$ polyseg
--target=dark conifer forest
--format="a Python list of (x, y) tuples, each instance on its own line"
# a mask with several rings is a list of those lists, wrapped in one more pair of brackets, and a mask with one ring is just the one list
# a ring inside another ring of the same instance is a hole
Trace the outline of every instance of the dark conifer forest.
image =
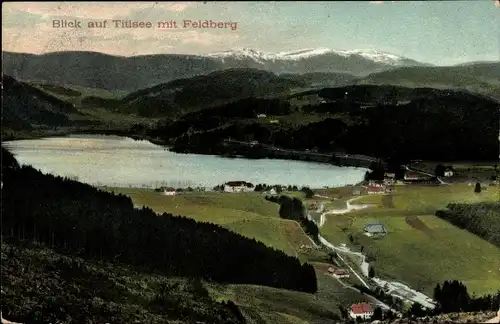
[(63, 178), (43, 174), (31, 167), (19, 165), (9, 152), (2, 148), (2, 236), (40, 243), (59, 252), (99, 261), (118, 262), (148, 271), (174, 276), (192, 277), (224, 283), (255, 284), (313, 293), (317, 290), (315, 271), (309, 264), (301, 264), (299, 260), (284, 253), (270, 248), (261, 243), (232, 232), (214, 224), (196, 222), (189, 218), (166, 214), (158, 215), (148, 208), (134, 209), (131, 198), (99, 190), (89, 185)]
[(442, 285), (437, 284), (434, 290), (434, 299), (438, 302), (438, 307), (437, 311), (440, 313), (463, 312), (469, 312), (489, 310), (496, 311), (500, 304), (500, 290), (496, 294), (492, 294), (479, 297), (469, 295), (467, 288), (463, 283), (456, 280), (445, 281)]
[(500, 201), (498, 202), (486, 202), (471, 204), (458, 204), (454, 203), (447, 206), (448, 210), (441, 210), (436, 212), (436, 216), (437, 216), (449, 222), (458, 227), (466, 230), (499, 247), (500, 247)]

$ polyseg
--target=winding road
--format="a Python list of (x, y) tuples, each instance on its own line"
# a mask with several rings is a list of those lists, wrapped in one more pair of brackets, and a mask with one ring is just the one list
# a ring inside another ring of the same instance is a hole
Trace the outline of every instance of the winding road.
[(417, 173), (419, 173), (432, 177), (436, 177), (436, 178), (439, 182), (441, 185), (445, 185), (449, 183), (444, 182), (441, 178), (435, 176), (434, 174), (419, 170), (413, 169), (405, 165), (402, 165), (402, 166), (405, 170)]
[[(368, 278), (369, 264), (366, 260), (366, 256), (363, 253), (351, 251), (348, 247), (341, 247), (333, 245), (320, 235), (317, 236), (322, 245), (331, 250), (338, 252), (352, 255), (357, 257), (361, 260), (360, 269), (363, 276), (357, 273), (345, 260), (339, 253), (337, 254), (340, 260), (346, 264), (346, 265), (365, 287), (370, 288), (370, 287), (364, 278)], [(401, 290), (414, 294), (412, 300), (422, 305), (427, 308), (435, 308), (435, 302), (427, 296), (401, 283), (388, 281), (378, 278), (372, 278), (373, 282), (377, 285), (384, 288), (389, 287), (389, 294), (401, 299), (401, 296), (392, 293)], [(345, 214), (353, 211), (371, 207), (374, 205), (367, 204), (353, 205), (352, 202), (357, 199), (361, 198), (362, 196), (349, 199), (346, 203), (346, 208), (340, 209), (335, 209), (324, 211), (324, 203), (321, 203), (317, 211), (321, 213), (321, 217), (318, 226), (320, 228), (326, 223), (326, 215), (333, 214)], [(377, 300), (377, 304), (386, 309), (392, 309), (389, 305)], [(310, 216), (308, 212), (308, 218), (316, 223)]]

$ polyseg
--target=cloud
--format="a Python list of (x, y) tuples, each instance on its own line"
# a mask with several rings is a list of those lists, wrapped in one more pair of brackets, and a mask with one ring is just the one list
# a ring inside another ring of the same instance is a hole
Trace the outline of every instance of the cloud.
[(170, 5), (169, 6), (168, 4), (166, 9), (173, 12), (181, 12), (185, 10), (193, 5), (192, 3), (184, 2), (180, 3), (178, 3)]
[(371, 4), (382, 4), (385, 2), (383, 1), (370, 1)]
[(14, 10), (22, 11), (31, 14), (36, 14), (46, 16), (65, 16), (76, 17), (82, 19), (112, 19), (118, 16), (126, 16), (134, 11), (144, 9), (156, 10), (163, 9), (169, 12), (179, 13), (184, 11), (189, 8), (197, 5), (197, 3), (191, 2), (151, 2), (147, 3), (139, 2), (89, 2), (85, 3), (73, 2), (8, 2), (3, 4), (3, 11), (6, 10), (8, 12)]
[(232, 47), (240, 38), (238, 33), (227, 30), (212, 30), (172, 29), (159, 30), (154, 28), (150, 29), (102, 28), (86, 28), (85, 20), (81, 28), (64, 29), (60, 28), (53, 28), (49, 23), (29, 28), (2, 28), (2, 46), (4, 50), (18, 52), (39, 53), (59, 51), (94, 51), (125, 56), (141, 54), (153, 54), (169, 52), (179, 54), (199, 52), (200, 46), (208, 51), (214, 51), (218, 49)]

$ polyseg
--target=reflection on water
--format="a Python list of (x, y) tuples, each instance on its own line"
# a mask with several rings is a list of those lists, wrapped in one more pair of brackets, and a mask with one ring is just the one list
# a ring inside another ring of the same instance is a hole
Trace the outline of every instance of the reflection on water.
[(306, 185), (317, 188), (327, 186), (331, 187), (357, 183), (362, 180), (366, 170), (362, 168), (338, 167), (325, 164), (286, 160), (262, 159), (263, 160), (232, 159), (209, 155), (181, 154), (170, 152), (162, 147), (146, 141), (136, 141), (129, 138), (114, 136), (73, 135), (66, 137), (59, 137), (31, 140), (24, 140), (4, 142), (4, 146), (12, 152), (20, 163), (31, 165), (45, 173), (76, 178), (80, 181), (96, 185), (146, 187), (156, 187), (163, 185), (176, 187), (199, 186), (212, 187), (227, 181), (243, 180), (255, 183)]

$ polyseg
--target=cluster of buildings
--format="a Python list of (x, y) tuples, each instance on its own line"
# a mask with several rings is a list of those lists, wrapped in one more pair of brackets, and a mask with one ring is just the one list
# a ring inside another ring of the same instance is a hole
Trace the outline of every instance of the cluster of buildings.
[(396, 181), (395, 178), (395, 173), (385, 173), (384, 180), (370, 180), (361, 188), (357, 188), (353, 191), (353, 195), (372, 194), (383, 194), (390, 193), (394, 191), (394, 186)]
[(373, 316), (374, 312), (372, 305), (368, 303), (360, 303), (356, 304), (352, 304), (350, 309), (349, 316), (353, 319), (369, 320)]
[(254, 184), (244, 181), (229, 181), (231, 182), (226, 182), (223, 187), (224, 192), (250, 192), (254, 191), (255, 187)]
[(329, 267), (328, 269), (328, 273), (332, 276), (338, 278), (349, 278), (350, 276), (348, 271), (344, 269)]

